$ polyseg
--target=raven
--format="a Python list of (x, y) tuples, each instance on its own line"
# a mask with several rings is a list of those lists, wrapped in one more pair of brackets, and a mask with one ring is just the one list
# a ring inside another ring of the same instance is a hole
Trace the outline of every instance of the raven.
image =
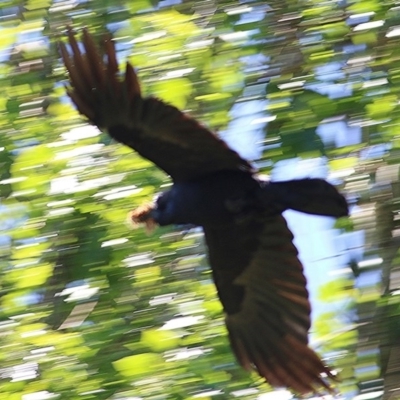
[(310, 306), (303, 269), (290, 231), (282, 214), (287, 208), (307, 213), (337, 217), (348, 215), (347, 203), (335, 188), (325, 181), (318, 179), (304, 179), (282, 182), (264, 182), (258, 179), (252, 166), (206, 128), (188, 115), (156, 98), (143, 98), (137, 76), (131, 64), (126, 62), (125, 73), (120, 73), (112, 38), (104, 38), (104, 51), (98, 50), (93, 39), (85, 28), (82, 38), (82, 51), (72, 31), (68, 28), (68, 38), (72, 53), (60, 42), (60, 51), (69, 75), (70, 85), (67, 92), (80, 113), (101, 129), (106, 129), (111, 137), (136, 151), (170, 175), (173, 181), (173, 187), (160, 195), (154, 204), (140, 207), (131, 214), (132, 221), (145, 223), (149, 226), (175, 224), (194, 224), (203, 227), (214, 281), (226, 315), (225, 319), (231, 345), (238, 361), (248, 371), (254, 369), (273, 386), (284, 386), (302, 394), (332, 389), (326, 378), (333, 379), (333, 374), (308, 345), (308, 331), (310, 327)]

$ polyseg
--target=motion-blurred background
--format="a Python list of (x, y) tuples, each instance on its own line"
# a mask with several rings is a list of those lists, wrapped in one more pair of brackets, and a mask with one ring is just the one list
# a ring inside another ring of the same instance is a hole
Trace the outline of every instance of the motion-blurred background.
[(400, 267), (399, 263), (400, 139), (399, 93), (400, 87), (400, 8), (395, 0), (278, 0), (265, 1), (199, 0), (34, 0), (24, 1), (2, 0), (0, 8), (0, 398), (12, 400), (79, 399), (234, 399), (285, 400), (297, 398), (285, 390), (275, 391), (256, 376), (239, 369), (229, 347), (220, 307), (207, 263), (201, 229), (163, 228), (148, 236), (143, 229), (131, 230), (124, 224), (129, 210), (149, 200), (171, 182), (160, 170), (89, 125), (79, 116), (65, 94), (66, 73), (56, 47), (57, 40), (64, 39), (67, 24), (77, 31), (85, 25), (99, 40), (107, 32), (113, 33), (121, 63), (128, 59), (137, 69), (145, 94), (158, 96), (201, 120), (274, 181), (303, 177), (321, 177), (338, 186), (350, 203), (351, 217), (336, 220), (290, 212), (286, 214), (307, 272), (313, 308), (311, 344), (339, 374), (338, 395), (324, 399), (400, 399)]

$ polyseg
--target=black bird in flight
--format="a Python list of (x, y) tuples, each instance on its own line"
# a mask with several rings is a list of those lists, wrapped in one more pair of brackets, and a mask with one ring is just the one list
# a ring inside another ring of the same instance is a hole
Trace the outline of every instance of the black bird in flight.
[(258, 179), (251, 165), (201, 124), (176, 108), (152, 97), (143, 99), (137, 75), (129, 62), (124, 73), (120, 73), (113, 41), (109, 38), (104, 39), (104, 51), (98, 50), (92, 37), (84, 29), (81, 50), (70, 28), (68, 32), (71, 56), (64, 45), (60, 43), (62, 57), (69, 74), (70, 85), (68, 94), (80, 112), (93, 124), (107, 131), (111, 137), (135, 150), (170, 175), (173, 181), (173, 187), (161, 195), (153, 205), (140, 207), (132, 213), (132, 220), (150, 225), (193, 224), (203, 227), (215, 284), (226, 315), (225, 319), (231, 345), (240, 364), (247, 370), (254, 369), (273, 386), (284, 386), (302, 394), (332, 389), (327, 380), (333, 378), (332, 372), (308, 345), (308, 331), (310, 327), (310, 306), (303, 269), (292, 241), (293, 237), (281, 213), (288, 208), (311, 214), (340, 217), (348, 214), (347, 203), (334, 187), (319, 178), (265, 183)]

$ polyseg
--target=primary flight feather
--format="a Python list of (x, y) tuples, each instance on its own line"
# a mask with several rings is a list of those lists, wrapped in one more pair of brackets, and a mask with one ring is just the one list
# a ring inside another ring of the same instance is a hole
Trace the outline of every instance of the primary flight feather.
[(93, 124), (106, 131), (116, 140), (130, 147), (165, 171), (173, 180), (173, 188), (161, 194), (154, 205), (140, 207), (132, 213), (132, 220), (150, 225), (195, 224), (203, 227), (215, 284), (226, 315), (226, 323), (232, 348), (240, 364), (248, 370), (254, 369), (272, 385), (286, 387), (303, 394), (331, 388), (325, 378), (333, 378), (330, 370), (308, 345), (308, 331), (310, 327), (310, 306), (303, 269), (292, 241), (293, 237), (282, 214), (287, 208), (307, 213), (337, 217), (345, 216), (348, 212), (346, 201), (333, 186), (320, 179), (309, 179), (266, 183), (258, 180), (252, 166), (206, 128), (188, 115), (156, 98), (142, 98), (137, 74), (128, 62), (124, 73), (120, 73), (112, 39), (106, 38), (103, 44), (103, 52), (99, 52), (91, 36), (84, 29), (82, 39), (84, 51), (81, 51), (72, 31), (68, 30), (71, 56), (64, 44), (60, 42), (60, 50), (69, 75), (70, 87), (66, 90), (79, 111)]

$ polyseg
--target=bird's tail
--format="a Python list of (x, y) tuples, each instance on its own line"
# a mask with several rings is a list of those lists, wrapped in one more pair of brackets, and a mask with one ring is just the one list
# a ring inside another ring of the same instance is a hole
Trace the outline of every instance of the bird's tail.
[(300, 179), (295, 180), (276, 182), (270, 182), (265, 184), (263, 188), (262, 201), (272, 204), (281, 211), (290, 209), (310, 214), (335, 217), (336, 218), (342, 217), (348, 215), (348, 207), (347, 202), (344, 197), (340, 194), (336, 188), (324, 180), (320, 179)]

